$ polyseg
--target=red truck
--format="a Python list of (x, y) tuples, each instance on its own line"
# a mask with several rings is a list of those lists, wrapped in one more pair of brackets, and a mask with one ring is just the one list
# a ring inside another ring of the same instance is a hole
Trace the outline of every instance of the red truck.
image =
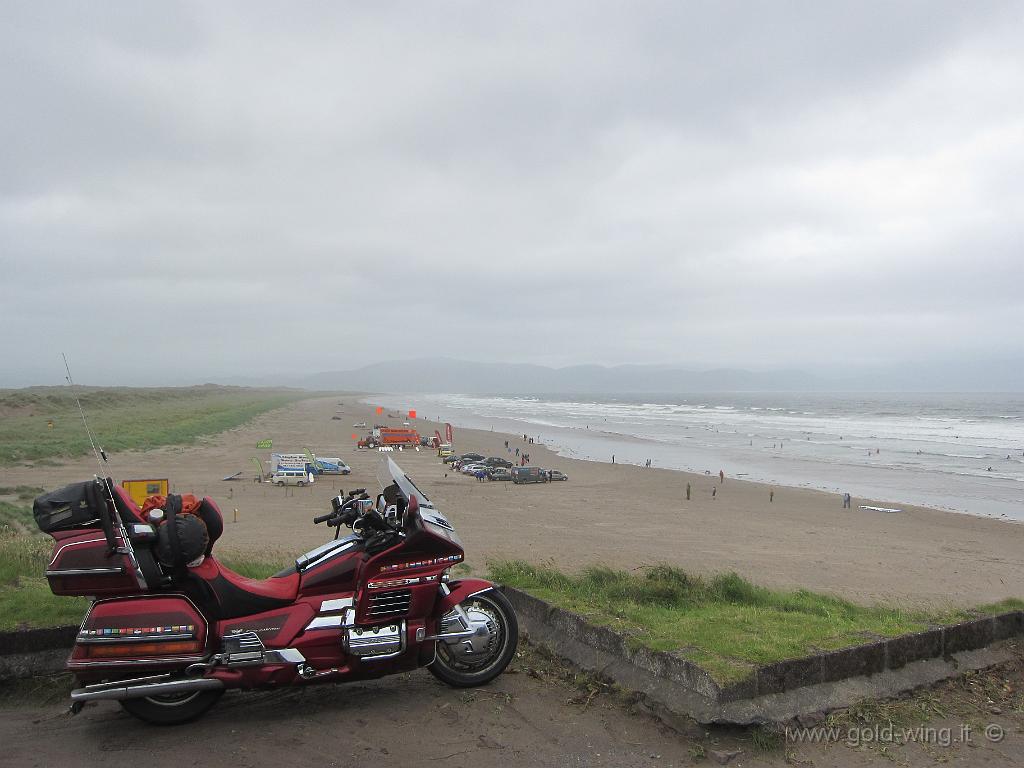
[(356, 444), (358, 448), (374, 448), (380, 446), (395, 446), (412, 447), (421, 445), (421, 439), (419, 434), (416, 430), (407, 428), (385, 428), (381, 427), (373, 430), (371, 434)]

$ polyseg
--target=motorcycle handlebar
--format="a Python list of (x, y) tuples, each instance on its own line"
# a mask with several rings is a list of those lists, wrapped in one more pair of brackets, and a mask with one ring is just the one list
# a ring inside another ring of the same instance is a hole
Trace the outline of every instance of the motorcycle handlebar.
[(325, 522), (331, 518), (334, 514), (333, 512), (325, 515), (314, 517), (313, 522), (315, 524), (319, 524)]

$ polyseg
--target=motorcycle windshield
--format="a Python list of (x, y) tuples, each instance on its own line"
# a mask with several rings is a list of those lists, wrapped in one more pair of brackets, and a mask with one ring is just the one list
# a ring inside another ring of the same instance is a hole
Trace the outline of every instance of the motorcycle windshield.
[(418, 499), (420, 516), (425, 522), (439, 527), (448, 532), (454, 532), (454, 528), (444, 515), (437, 510), (426, 496), (391, 457), (387, 458), (388, 470), (395, 484), (407, 502), (415, 495)]

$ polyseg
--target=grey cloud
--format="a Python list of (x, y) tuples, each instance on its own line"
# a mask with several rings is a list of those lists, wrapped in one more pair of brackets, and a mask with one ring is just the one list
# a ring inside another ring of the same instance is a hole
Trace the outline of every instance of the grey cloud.
[[(0, 35), (0, 311), (5, 324), (0, 385), (42, 381), (62, 349), (77, 353), (89, 381), (136, 381), (129, 350), (146, 345), (170, 364), (186, 359), (197, 379), (348, 368), (376, 360), (437, 355), (557, 364), (643, 362), (772, 365), (809, 368), (842, 363), (1024, 356), (1024, 341), (1006, 329), (1024, 319), (1021, 221), (1024, 213), (1024, 57), (1019, 46), (1021, 3), (832, 3), (280, 4), (199, 2), (151, 4), (7, 4)], [(102, 366), (90, 362), (95, 347), (110, 348), (114, 360)], [(284, 360), (268, 350), (302, 337)]]

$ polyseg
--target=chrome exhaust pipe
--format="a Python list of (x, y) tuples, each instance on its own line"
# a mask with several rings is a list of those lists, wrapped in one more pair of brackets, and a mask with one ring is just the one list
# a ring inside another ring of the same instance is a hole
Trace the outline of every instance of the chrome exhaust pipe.
[(211, 678), (182, 679), (165, 682), (139, 683), (135, 681), (127, 681), (120, 683), (107, 683), (73, 690), (70, 695), (73, 703), (100, 700), (120, 700), (207, 690), (224, 689), (223, 681)]

